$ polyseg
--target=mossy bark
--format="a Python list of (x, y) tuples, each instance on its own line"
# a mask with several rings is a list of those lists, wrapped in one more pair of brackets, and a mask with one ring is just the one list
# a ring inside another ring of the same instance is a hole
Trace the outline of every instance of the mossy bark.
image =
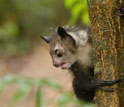
[[(124, 65), (124, 29), (124, 25), (123, 19), (120, 18), (119, 13), (120, 15), (119, 10), (118, 10), (122, 2), (118, 0), (88, 0), (88, 4), (89, 14), (91, 22), (93, 37), (93, 41), (95, 52), (94, 56), (96, 60), (95, 63), (95, 72), (103, 71), (102, 72), (102, 73), (99, 77), (100, 79), (105, 80), (114, 80), (118, 78), (119, 78), (120, 73), (123, 77)], [(124, 82), (121, 83), (119, 87), (119, 91), (117, 90), (113, 92), (106, 92), (101, 90), (97, 90), (95, 99), (97, 107), (124, 107), (122, 104), (124, 103)], [(112, 86), (108, 88), (118, 88), (117, 84)], [(117, 94), (120, 93), (121, 91), (121, 94)]]
[[(119, 83), (119, 90), (118, 91), (119, 95), (120, 107), (124, 107), (124, 16), (122, 17), (120, 17), (120, 24), (119, 22), (120, 28), (119, 27), (120, 32), (120, 35), (118, 39), (117, 37), (117, 45), (118, 59), (118, 69), (120, 76), (123, 80), (122, 81), (120, 85)], [(120, 0), (121, 6), (121, 8), (122, 6), (124, 10), (124, 0)]]

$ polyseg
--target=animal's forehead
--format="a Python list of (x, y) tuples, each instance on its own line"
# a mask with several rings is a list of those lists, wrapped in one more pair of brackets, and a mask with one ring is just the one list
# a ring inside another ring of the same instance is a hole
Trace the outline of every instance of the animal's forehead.
[(55, 45), (62, 43), (61, 42), (61, 40), (59, 36), (53, 36), (51, 41), (50, 42), (50, 46), (55, 47)]
[(59, 37), (55, 37), (51, 40), (50, 45), (50, 50), (62, 49), (63, 47), (62, 46), (62, 42), (60, 38)]

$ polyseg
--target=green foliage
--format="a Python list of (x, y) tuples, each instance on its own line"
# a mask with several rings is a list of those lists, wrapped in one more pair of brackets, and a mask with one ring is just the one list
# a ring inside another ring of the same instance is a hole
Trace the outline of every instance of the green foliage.
[(17, 91), (16, 91), (11, 101), (11, 103), (12, 107), (16, 104), (26, 96), (27, 96), (31, 88), (31, 86), (25, 83), (21, 84), (20, 83), (21, 87), (20, 85)]
[(18, 36), (19, 32), (18, 26), (14, 23), (12, 22), (8, 22), (4, 24), (2, 24), (4, 25), (0, 27), (0, 41), (5, 40), (6, 41), (11, 39), (15, 37), (16, 36)]
[(46, 107), (45, 99), (43, 90), (42, 86), (40, 86), (37, 91), (36, 103), (36, 107)]
[(79, 20), (80, 20), (85, 24), (89, 24), (90, 23), (89, 18), (87, 6), (87, 0), (65, 0), (65, 5), (69, 10), (70, 8), (71, 14), (71, 16), (69, 22), (72, 26), (74, 24)]
[[(0, 55), (1, 53), (3, 54), (7, 53), (9, 55), (14, 55), (18, 53), (23, 53), (31, 48), (33, 43), (38, 39), (40, 34), (45, 35), (51, 33), (50, 29), (48, 28), (54, 28), (58, 25), (67, 24), (67, 20), (69, 16), (67, 11), (65, 11), (64, 5), (64, 1), (52, 0), (5, 0), (0, 0), (0, 16), (1, 14), (0, 21)], [(74, 24), (81, 21), (85, 24), (89, 24), (89, 21), (87, 7), (86, 3), (87, 4), (86, 0), (65, 0), (65, 5), (71, 12), (71, 17), (69, 21), (70, 24)]]
[(64, 93), (60, 94), (60, 95), (57, 99), (57, 103), (58, 107), (66, 107), (68, 105), (74, 103), (72, 104), (77, 103), (79, 102), (75, 99), (74, 98), (72, 94), (73, 93)]
[(1, 53), (4, 54), (13, 55), (22, 53), (28, 50), (32, 47), (32, 44), (38, 40), (39, 40), (40, 37), (39, 36), (40, 34), (45, 35), (50, 33), (50, 29), (48, 28), (53, 28), (60, 24), (64, 21), (66, 22), (67, 16), (66, 11), (64, 11), (64, 5), (63, 1), (53, 0), (0, 0), (0, 16), (1, 14), (0, 21), (0, 55)]
[(14, 107), (18, 102), (22, 100), (28, 95), (30, 91), (33, 87), (37, 87), (36, 103), (36, 107), (47, 107), (47, 103), (44, 96), (44, 87), (50, 87), (55, 89), (60, 92), (60, 94), (57, 98), (56, 102), (58, 107), (68, 107), (68, 105), (78, 105), (76, 106), (81, 107), (82, 104), (83, 106), (84, 107), (94, 107), (94, 106), (91, 102), (91, 104), (85, 102), (81, 102), (76, 99), (73, 95), (72, 93), (67, 93), (63, 92), (63, 91), (62, 87), (55, 82), (55, 81), (44, 78), (37, 78), (35, 79), (24, 77), (19, 76), (15, 75), (8, 75), (2, 78), (0, 78), (0, 93), (2, 93), (5, 87), (12, 84), (15, 84), (19, 87), (18, 88), (14, 95), (13, 96), (11, 101), (10, 102), (11, 107)]
[(43, 88), (46, 86), (48, 86), (56, 89), (60, 91), (61, 91), (61, 88), (55, 81), (46, 79), (44, 78), (33, 79), (31, 78), (22, 77), (14, 75), (9, 75), (5, 76), (6, 77), (0, 79), (0, 93), (2, 93), (2, 92), (6, 86), (10, 85), (11, 84), (15, 84), (19, 87), (18, 88), (13, 97), (11, 101), (11, 105), (12, 107), (16, 104), (21, 100), (25, 98), (29, 93), (32, 87), (33, 88), (34, 86), (37, 87), (37, 94), (36, 103), (37, 107), (45, 107), (45, 101), (43, 93)]
[(0, 27), (0, 52), (4, 54), (5, 53), (11, 55), (9, 54), (14, 55), (15, 53), (17, 54), (18, 52), (22, 53), (29, 49), (30, 45), (31, 45), (29, 40), (28, 40), (21, 39), (23, 40), (18, 39), (20, 40), (16, 39), (19, 37), (20, 32), (19, 27), (15, 22), (9, 21), (5, 23), (1, 26)]
[(77, 107), (95, 107), (95, 104), (91, 103), (89, 103), (75, 99), (72, 93), (64, 93), (60, 94), (60, 95), (57, 99), (57, 103), (58, 107), (68, 107), (70, 105)]

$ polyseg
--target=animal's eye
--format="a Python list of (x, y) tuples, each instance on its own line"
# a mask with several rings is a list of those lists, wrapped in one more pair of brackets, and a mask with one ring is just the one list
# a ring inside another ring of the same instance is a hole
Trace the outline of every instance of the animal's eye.
[(55, 54), (59, 57), (62, 57), (63, 55), (59, 50), (55, 50)]

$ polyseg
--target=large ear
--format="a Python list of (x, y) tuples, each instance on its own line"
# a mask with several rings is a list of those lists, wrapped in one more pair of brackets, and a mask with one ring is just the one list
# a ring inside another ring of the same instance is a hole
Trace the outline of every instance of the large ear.
[(67, 41), (72, 41), (73, 45), (76, 45), (76, 42), (72, 36), (66, 32), (66, 30), (62, 27), (58, 27), (57, 31), (58, 35), (62, 38), (61, 39), (69, 40)]
[(51, 41), (52, 37), (50, 36), (40, 36), (45, 42), (49, 43)]
[(58, 35), (62, 38), (64, 38), (68, 35), (64, 28), (60, 27), (58, 27), (57, 30)]

